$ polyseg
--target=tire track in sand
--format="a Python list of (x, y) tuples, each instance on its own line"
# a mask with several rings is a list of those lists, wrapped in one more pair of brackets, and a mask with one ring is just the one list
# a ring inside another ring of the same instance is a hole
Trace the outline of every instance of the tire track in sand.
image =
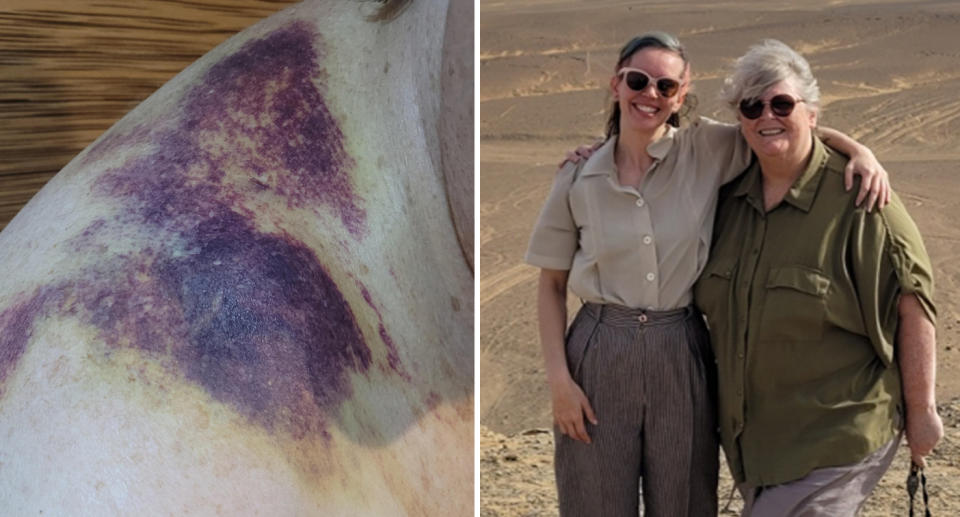
[(537, 276), (538, 270), (531, 266), (522, 263), (499, 271), (488, 276), (480, 279), (480, 304), (481, 308), (492, 300), (516, 286), (534, 280)]

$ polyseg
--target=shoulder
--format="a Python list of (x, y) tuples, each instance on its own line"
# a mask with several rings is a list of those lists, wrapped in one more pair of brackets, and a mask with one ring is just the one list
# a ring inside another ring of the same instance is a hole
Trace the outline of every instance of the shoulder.
[(575, 163), (569, 161), (564, 163), (556, 172), (554, 179), (555, 183), (570, 185), (579, 174), (580, 171), (589, 160), (581, 160)]
[(894, 192), (892, 194), (890, 203), (886, 206), (876, 212), (876, 216), (882, 224), (884, 229), (894, 243), (899, 244), (908, 244), (914, 242), (922, 242), (919, 230), (899, 196)]
[[(726, 163), (739, 172), (749, 161), (750, 150), (740, 131), (740, 125), (721, 122), (704, 116), (698, 116), (691, 125), (677, 131), (675, 137), (682, 148), (694, 150), (694, 158), (710, 167), (710, 171), (716, 171), (716, 167)], [(722, 175), (725, 182), (732, 178), (733, 173), (729, 172)]]
[(828, 173), (842, 177), (847, 164), (850, 160), (847, 156), (826, 144), (821, 141), (821, 145), (823, 146), (825, 157), (822, 167)]
[(714, 119), (704, 116), (697, 116), (689, 126), (682, 128), (678, 131), (678, 136), (698, 136), (706, 138), (736, 138), (739, 134), (740, 124), (732, 124), (718, 121)]
[(605, 177), (613, 170), (615, 170), (615, 152), (617, 136), (612, 136), (605, 141), (600, 147), (596, 149), (588, 159), (582, 160), (575, 164), (570, 162), (565, 163), (557, 173), (558, 180), (567, 181), (567, 184), (578, 183), (584, 178), (593, 177)]
[(821, 142), (823, 150), (822, 163), (820, 167), (822, 177), (818, 195), (818, 200), (835, 204), (839, 207), (849, 206), (850, 210), (857, 209), (855, 200), (859, 192), (861, 176), (854, 176), (854, 184), (852, 188), (847, 190), (844, 184), (844, 174), (849, 158), (842, 153)]
[(576, 163), (570, 162), (566, 162), (555, 172), (550, 197), (554, 198), (559, 195), (566, 195), (570, 191), (578, 177), (582, 169), (588, 160), (582, 160)]
[(854, 220), (853, 234), (860, 240), (866, 242), (872, 241), (876, 246), (881, 246), (889, 252), (899, 255), (901, 251), (926, 254), (921, 235), (919, 229), (900, 198), (896, 193), (892, 193), (891, 201), (887, 206), (867, 212), (863, 207), (855, 207), (853, 199), (858, 189), (854, 188), (849, 192), (844, 192), (845, 197), (851, 198), (848, 203), (849, 209), (853, 214)]

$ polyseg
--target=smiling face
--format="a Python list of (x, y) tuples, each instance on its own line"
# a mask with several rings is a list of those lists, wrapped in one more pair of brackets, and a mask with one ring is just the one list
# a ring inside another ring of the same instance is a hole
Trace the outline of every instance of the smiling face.
[[(625, 133), (635, 132), (646, 133), (655, 133), (665, 130), (665, 124), (670, 115), (680, 110), (687, 91), (689, 82), (685, 76), (685, 66), (681, 56), (670, 50), (658, 48), (644, 48), (631, 56), (620, 68), (635, 68), (643, 71), (653, 78), (641, 91), (631, 89), (621, 75), (614, 75), (611, 79), (610, 85), (613, 97), (618, 102), (620, 109), (620, 132)], [(660, 78), (670, 78), (682, 83), (680, 91), (671, 97), (665, 97), (657, 89), (655, 80)]]
[[(806, 158), (812, 144), (812, 130), (816, 127), (817, 111), (806, 102), (799, 102), (802, 98), (797, 88), (789, 80), (778, 82), (766, 90), (760, 98), (764, 104), (763, 111), (759, 118), (749, 119), (738, 111), (737, 116), (741, 124), (741, 131), (751, 148), (761, 159), (770, 158), (782, 160), (802, 160)], [(781, 116), (774, 113), (770, 106), (770, 100), (779, 95), (787, 95), (798, 101), (789, 115)]]

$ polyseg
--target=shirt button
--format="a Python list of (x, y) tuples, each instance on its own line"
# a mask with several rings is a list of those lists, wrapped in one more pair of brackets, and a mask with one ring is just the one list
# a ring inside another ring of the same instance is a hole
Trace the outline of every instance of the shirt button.
[(645, 203), (643, 199), (642, 198), (638, 198), (636, 202), (636, 206), (641, 207), (643, 207)]
[(650, 244), (653, 242), (653, 238), (649, 235), (645, 235), (642, 240), (643, 244), (649, 245)]
[(654, 273), (651, 272), (646, 274), (646, 279), (651, 282), (655, 280), (656, 276)]
[(646, 314), (642, 314), (636, 319), (642, 323), (643, 323), (647, 322), (648, 318)]
[(745, 355), (741, 352), (738, 353), (738, 358), (742, 359), (744, 356)]

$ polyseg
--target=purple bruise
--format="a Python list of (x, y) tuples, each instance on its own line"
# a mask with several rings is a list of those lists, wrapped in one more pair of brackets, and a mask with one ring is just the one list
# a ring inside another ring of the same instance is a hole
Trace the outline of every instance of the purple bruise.
[(5, 308), (0, 309), (0, 397), (4, 392), (4, 381), (13, 372), (26, 349), (27, 344), (32, 336), (35, 321), (45, 315), (50, 307), (50, 302), (56, 298), (58, 290), (50, 288), (40, 288), (29, 296), (21, 296)]
[(426, 407), (431, 411), (439, 407), (443, 399), (438, 393), (432, 391), (428, 393), (428, 394), (425, 400)]
[(366, 303), (374, 310), (377, 315), (379, 323), (378, 328), (379, 335), (387, 349), (387, 363), (392, 370), (406, 380), (410, 380), (409, 374), (403, 369), (395, 343), (387, 332), (383, 322), (382, 316), (379, 310), (373, 302), (371, 295), (365, 286), (357, 282), (357, 284)]
[(228, 216), (221, 220), (209, 220), (195, 230), (196, 253), (186, 257), (162, 261), (154, 268), (157, 277), (182, 311), (188, 333), (188, 346), (178, 351), (176, 357), (189, 377), (204, 386), (217, 398), (270, 416), (284, 408), (301, 411), (300, 394), (308, 391), (315, 405), (326, 408), (342, 401), (349, 393), (347, 371), (367, 371), (371, 361), (370, 353), (347, 302), (311, 250), (291, 237), (259, 234), (241, 219)]
[(90, 273), (77, 288), (80, 317), (100, 330), (100, 337), (111, 347), (131, 346), (160, 358), (169, 357), (178, 372), (202, 387), (216, 399), (230, 405), (269, 430), (282, 429), (299, 438), (313, 432), (325, 436), (325, 412), (350, 397), (349, 372), (367, 372), (372, 356), (346, 300), (312, 250), (290, 236), (258, 233), (247, 218), (225, 210), (179, 235), (191, 252), (178, 256), (147, 251), (123, 260), (119, 267)]
[[(364, 232), (365, 214), (352, 187), (349, 171), (355, 164), (344, 148), (344, 137), (315, 80), (323, 76), (314, 46), (315, 38), (308, 24), (299, 21), (243, 46), (240, 50), (210, 67), (198, 84), (185, 92), (177, 121), (149, 131), (138, 130), (101, 141), (88, 155), (99, 155), (130, 143), (152, 143), (151, 151), (108, 173), (98, 181), (98, 190), (106, 194), (133, 198), (131, 205), (147, 223), (164, 225), (167, 218), (176, 217), (175, 224), (187, 225), (207, 215), (206, 207), (193, 205), (198, 201), (205, 205), (223, 200), (234, 206), (244, 194), (255, 195), (266, 189), (283, 198), (289, 208), (302, 208), (322, 204), (334, 207), (345, 227), (356, 237)], [(228, 172), (233, 180), (241, 179), (245, 189), (226, 182)]]
[[(349, 171), (354, 164), (343, 148), (343, 136), (314, 81), (321, 76), (311, 26), (300, 21), (247, 44), (209, 69), (199, 83), (186, 92), (176, 117), (147, 131), (144, 124), (128, 134), (102, 140), (87, 156), (96, 157), (136, 144), (148, 150), (107, 171), (95, 182), (94, 193), (121, 201), (123, 210), (112, 220), (98, 219), (68, 243), (80, 254), (119, 235), (152, 236), (152, 243), (134, 255), (114, 256), (80, 272), (71, 287), (70, 307), (59, 301), (59, 308), (98, 328), (107, 350), (131, 346), (160, 361), (259, 425), (296, 436), (327, 436), (326, 420), (336, 417), (336, 406), (351, 396), (349, 374), (367, 372), (372, 358), (347, 301), (313, 250), (286, 232), (268, 233), (256, 229), (253, 213), (243, 207), (243, 201), (269, 190), (295, 209), (325, 204), (336, 209), (342, 223), (356, 237), (364, 232), (364, 213), (351, 186)], [(0, 381), (12, 370), (28, 341), (35, 317), (52, 306), (48, 299), (36, 295), (0, 311)], [(389, 367), (399, 369), (399, 357), (381, 321), (380, 334), (389, 349)]]
[(243, 46), (239, 51), (211, 67), (200, 84), (186, 94), (183, 118), (180, 130), (188, 139), (201, 132), (210, 131), (245, 144), (223, 146), (223, 153), (198, 151), (197, 159), (208, 162), (210, 178), (215, 181), (222, 172), (220, 166), (225, 159), (248, 172), (254, 180), (264, 180), (268, 171), (275, 171), (269, 182), (277, 194), (284, 197), (290, 207), (303, 207), (313, 203), (323, 203), (336, 207), (345, 226), (356, 235), (361, 231), (365, 213), (357, 206), (348, 170), (354, 163), (344, 149), (343, 135), (314, 80), (322, 75), (314, 46), (314, 37), (307, 23), (296, 23)]

